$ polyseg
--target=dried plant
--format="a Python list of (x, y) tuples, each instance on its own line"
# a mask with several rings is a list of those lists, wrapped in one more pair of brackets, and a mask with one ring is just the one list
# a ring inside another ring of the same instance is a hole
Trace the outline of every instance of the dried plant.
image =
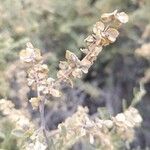
[[(93, 63), (97, 58), (98, 54), (102, 51), (102, 48), (110, 44), (115, 42), (117, 37), (118, 37), (119, 33), (118, 28), (124, 23), (128, 22), (128, 17), (126, 13), (122, 12), (119, 13), (116, 9), (114, 12), (110, 13), (106, 13), (101, 16), (100, 21), (97, 22), (93, 27), (93, 33), (86, 38), (85, 40), (87, 47), (80, 50), (85, 54), (85, 57), (81, 60), (72, 52), (68, 50), (67, 49), (65, 57), (67, 59), (64, 61), (60, 61), (59, 67), (60, 69), (57, 74), (57, 79), (54, 79), (48, 76), (48, 74), (49, 70), (47, 65), (43, 63), (43, 59), (41, 55), (41, 53), (39, 49), (33, 47), (32, 43), (27, 43), (27, 48), (21, 51), (20, 54), (20, 59), (21, 59), (23, 63), (27, 64), (28, 84), (33, 90), (37, 91), (37, 97), (34, 97), (29, 100), (34, 110), (35, 109), (39, 109), (41, 116), (41, 127), (40, 129), (43, 133), (48, 145), (48, 138), (44, 116), (44, 106), (49, 96), (58, 97), (62, 95), (61, 91), (60, 91), (62, 83), (66, 83), (73, 87), (73, 79), (79, 78), (83, 77), (82, 76), (84, 72), (86, 74)], [(93, 124), (95, 131), (93, 132), (96, 132), (97, 125), (93, 122), (91, 123)], [(81, 124), (80, 120), (78, 124)], [(116, 123), (117, 125), (117, 121), (116, 119)]]

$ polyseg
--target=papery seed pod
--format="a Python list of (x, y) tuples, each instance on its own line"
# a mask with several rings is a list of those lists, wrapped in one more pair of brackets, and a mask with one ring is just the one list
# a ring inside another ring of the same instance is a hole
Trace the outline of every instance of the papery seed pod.
[(88, 70), (92, 64), (89, 60), (85, 59), (82, 61), (81, 62), (81, 68), (83, 72), (84, 73), (88, 73)]
[(60, 91), (56, 89), (52, 88), (50, 90), (50, 94), (55, 97), (60, 97), (61, 95)]
[(33, 109), (37, 109), (40, 103), (40, 98), (36, 97), (34, 97), (29, 100), (29, 101), (31, 104), (33, 108)]
[(34, 61), (35, 58), (34, 51), (33, 52), (31, 48), (31, 50), (28, 50), (24, 49), (26, 50), (21, 50), (20, 55), (19, 53), (20, 57), (20, 61), (21, 60), (24, 62), (28, 63)]
[(38, 76), (39, 80), (42, 80), (48, 77), (48, 74), (47, 73), (39, 72), (38, 71)]
[(114, 12), (110, 13), (105, 13), (101, 15), (101, 17), (102, 21), (107, 22), (109, 22), (115, 19), (115, 17), (114, 17), (117, 13), (119, 11), (115, 10)]
[(59, 70), (57, 73), (57, 77), (58, 79), (63, 78), (65, 78), (66, 71), (64, 70)]
[(64, 61), (60, 61), (59, 66), (59, 68), (63, 70), (67, 70), (69, 67), (69, 66), (68, 62)]
[(105, 33), (105, 34), (109, 41), (113, 43), (113, 41), (114, 43), (117, 37), (118, 37), (119, 33), (116, 29), (112, 28), (108, 28), (108, 29)]
[(96, 39), (95, 40), (94, 35), (90, 35), (84, 40), (88, 46), (94, 43), (95, 43)]
[(104, 120), (103, 122), (105, 126), (106, 124), (107, 129), (108, 127), (109, 129), (113, 127), (113, 121), (111, 120)]
[(73, 77), (76, 78), (81, 78), (82, 76), (82, 69), (77, 68), (73, 70), (75, 71), (72, 72)]
[(48, 66), (45, 64), (43, 64), (39, 66), (39, 71), (40, 71), (44, 73), (48, 73), (49, 71)]
[(65, 58), (69, 61), (74, 62), (78, 62), (79, 60), (77, 56), (73, 53), (68, 50), (66, 52)]
[(35, 82), (35, 80), (30, 78), (27, 79), (28, 82), (28, 86), (32, 86)]
[(122, 12), (118, 13), (117, 14), (116, 12), (115, 17), (120, 23), (127, 23), (129, 19), (128, 15), (126, 13)]
[(96, 23), (93, 27), (93, 33), (97, 35), (98, 35), (102, 32), (100, 31), (104, 31), (105, 25), (100, 21)]
[(36, 62), (40, 62), (43, 58), (42, 59), (41, 53), (39, 49), (35, 49), (35, 58)]
[(86, 54), (90, 51), (86, 48), (82, 48), (80, 50), (84, 53)]
[(20, 55), (20, 58), (23, 62), (28, 63), (32, 62), (41, 61), (42, 57), (39, 49), (35, 49), (27, 47), (26, 49), (22, 50), (21, 51), (19, 55)]
[(117, 121), (122, 122), (126, 121), (125, 120), (125, 115), (122, 113), (119, 114), (118, 113), (116, 117), (115, 117)]
[(48, 80), (46, 81), (48, 85), (53, 85), (55, 81), (55, 79), (54, 79), (50, 77), (46, 79)]

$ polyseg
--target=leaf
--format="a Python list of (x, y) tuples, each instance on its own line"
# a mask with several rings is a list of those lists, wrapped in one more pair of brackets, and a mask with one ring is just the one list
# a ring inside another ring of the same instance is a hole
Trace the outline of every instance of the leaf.
[(19, 137), (23, 137), (24, 135), (24, 131), (20, 129), (15, 129), (13, 130), (12, 130), (11, 134), (19, 138)]

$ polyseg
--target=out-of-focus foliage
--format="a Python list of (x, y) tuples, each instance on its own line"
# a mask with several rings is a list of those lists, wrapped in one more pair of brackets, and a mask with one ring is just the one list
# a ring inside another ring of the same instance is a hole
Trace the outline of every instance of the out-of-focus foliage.
[[(88, 106), (90, 115), (95, 114), (98, 107), (105, 105), (110, 114), (116, 114), (122, 110), (122, 100), (124, 99), (128, 105), (132, 102), (134, 87), (137, 87), (140, 80), (145, 86), (147, 94), (144, 96), (143, 101), (138, 104), (137, 105), (144, 119), (143, 126), (139, 134), (143, 138), (138, 138), (133, 146), (140, 145), (143, 149), (147, 146), (149, 146), (150, 136), (149, 116), (150, 110), (149, 94), (150, 88), (150, 73), (148, 69), (150, 65), (150, 61), (149, 57), (150, 49), (148, 46), (150, 42), (150, 19), (149, 15), (150, 5), (150, 0), (41, 0), (19, 0), (0, 0), (0, 81), (0, 98), (7, 97), (11, 99), (15, 103), (18, 108), (27, 106), (28, 104), (27, 99), (34, 95), (34, 93), (29, 93), (29, 89), (26, 85), (26, 75), (19, 63), (17, 62), (19, 50), (23, 48), (26, 42), (30, 41), (37, 47), (41, 49), (47, 63), (48, 63), (51, 75), (55, 76), (57, 68), (58, 61), (64, 57), (64, 53), (66, 49), (74, 50), (78, 56), (82, 57), (79, 48), (84, 46), (83, 40), (91, 30), (91, 26), (99, 17), (103, 12), (110, 12), (117, 9), (129, 12), (129, 22), (121, 31), (120, 37), (118, 41), (112, 45), (105, 48), (98, 60), (87, 76), (85, 76), (84, 80), (77, 82), (75, 90), (63, 89), (66, 93), (61, 102), (52, 102), (47, 104), (49, 113), (47, 113), (47, 120), (50, 130), (56, 127), (58, 123), (62, 121), (76, 110), (77, 105), (81, 104), (85, 106)], [(3, 142), (0, 146), (4, 149), (15, 149), (14, 144), (14, 138), (8, 133), (8, 141)], [(3, 121), (0, 121), (0, 125), (5, 125), (3, 129), (7, 132), (9, 131)], [(36, 121), (36, 114), (30, 110), (30, 104), (28, 107), (33, 117)], [(14, 127), (10, 124), (10, 130)], [(1, 134), (2, 138), (5, 135)]]

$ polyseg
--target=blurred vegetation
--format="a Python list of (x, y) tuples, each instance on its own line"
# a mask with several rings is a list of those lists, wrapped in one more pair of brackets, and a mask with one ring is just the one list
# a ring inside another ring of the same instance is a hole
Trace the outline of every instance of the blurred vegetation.
[[(127, 12), (129, 15), (131, 21), (121, 29), (120, 38), (112, 45), (105, 48), (95, 65), (91, 68), (89, 73), (82, 81), (78, 81), (75, 89), (64, 89), (68, 100), (63, 100), (60, 104), (60, 101), (55, 104), (48, 104), (48, 107), (51, 108), (51, 114), (47, 116), (48, 121), (50, 118), (49, 128), (52, 129), (56, 127), (58, 123), (75, 111), (77, 105), (81, 104), (89, 107), (89, 112), (91, 116), (96, 112), (98, 107), (105, 105), (109, 112), (114, 115), (121, 111), (122, 111), (122, 101), (124, 98), (128, 106), (131, 102), (134, 95), (134, 87), (139, 88), (139, 82), (144, 80), (144, 85), (147, 92), (142, 101), (136, 105), (140, 111), (144, 119), (143, 126), (140, 130), (139, 135), (143, 138), (139, 138), (133, 143), (133, 147), (140, 147), (144, 148), (150, 146), (150, 118), (148, 115), (150, 112), (150, 102), (148, 101), (150, 98), (150, 73), (147, 73), (150, 66), (150, 55), (145, 57), (139, 53), (135, 53), (136, 49), (141, 47), (144, 43), (150, 43), (150, 19), (149, 15), (150, 5), (150, 0), (62, 0), (19, 0), (0, 0), (0, 81), (0, 98), (9, 98), (15, 103), (18, 108), (22, 106), (23, 101), (18, 94), (18, 91), (26, 86), (25, 82), (20, 84), (20, 74), (18, 78), (17, 73), (22, 70), (18, 61), (18, 54), (20, 49), (24, 48), (26, 42), (31, 41), (35, 47), (37, 47), (41, 49), (50, 68), (50, 74), (55, 76), (58, 65), (58, 60), (63, 59), (65, 50), (68, 49), (72, 50), (82, 58), (79, 48), (84, 47), (84, 39), (92, 29), (92, 25), (99, 19), (100, 14), (106, 12), (110, 12), (116, 9)], [(0, 141), (0, 148), (10, 150), (18, 150), (14, 146), (13, 137), (9, 137), (6, 141), (2, 142)], [(12, 129), (11, 124), (8, 128), (4, 125), (2, 129), (7, 131)], [(29, 111), (31, 112), (32, 116), (36, 118), (36, 113), (31, 111), (29, 105), (28, 107)], [(64, 112), (63, 106), (66, 105), (68, 111)], [(34, 93), (27, 93), (26, 96), (34, 95)], [(56, 109), (52, 109), (52, 106), (59, 107)], [(0, 121), (0, 126), (4, 124)], [(150, 51), (150, 45), (147, 49)], [(0, 138), (3, 136), (0, 132)], [(60, 115), (62, 113), (65, 115)]]

